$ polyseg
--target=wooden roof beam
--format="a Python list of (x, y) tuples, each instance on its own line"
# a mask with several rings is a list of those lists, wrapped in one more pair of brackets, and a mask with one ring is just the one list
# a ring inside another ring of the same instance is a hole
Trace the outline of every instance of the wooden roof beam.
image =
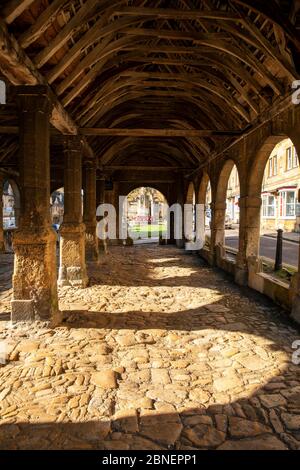
[[(36, 69), (34, 65), (25, 53), (20, 47), (18, 43), (14, 37), (8, 33), (7, 27), (4, 22), (0, 19), (0, 69), (4, 76), (14, 85), (42, 85), (49, 86), (44, 78)], [(63, 134), (69, 134), (71, 135), (78, 134), (78, 129), (75, 123), (59, 101), (54, 93), (50, 89), (49, 91), (53, 105), (53, 109), (50, 121), (53, 126)], [(83, 142), (86, 154), (92, 155), (93, 153), (87, 142)]]
[(35, 1), (33, 0), (11, 0), (2, 10), (1, 15), (7, 24), (11, 24), (15, 19), (21, 15), (24, 11), (30, 7), (30, 5)]
[(166, 137), (181, 137), (185, 138), (189, 137), (194, 138), (198, 138), (216, 136), (220, 137), (239, 136), (241, 135), (241, 131), (229, 131), (209, 130), (183, 129), (147, 129), (143, 128), (139, 129), (113, 128), (95, 128), (80, 128), (80, 134), (87, 136), (99, 136), (122, 137), (157, 137), (161, 138)]
[(18, 37), (18, 41), (22, 48), (25, 49), (31, 44), (35, 42), (47, 29), (55, 19), (58, 13), (63, 7), (66, 0), (54, 0), (54, 2), (50, 4), (27, 30), (22, 34)]
[(71, 36), (75, 28), (78, 27), (87, 16), (92, 13), (96, 6), (95, 4), (95, 0), (87, 0), (87, 1), (74, 16), (62, 29), (49, 44), (39, 53), (35, 56), (34, 61), (35, 65), (40, 68), (51, 59), (51, 58), (58, 50), (62, 48)]
[(290, 21), (287, 16), (286, 19), (283, 14), (276, 1), (272, 1), (264, 2), (260, 0), (230, 0), (234, 4), (238, 4), (251, 10), (263, 16), (272, 23), (276, 23), (280, 27), (282, 28), (289, 38), (295, 45), (300, 52), (300, 36), (298, 31)]
[(201, 19), (210, 20), (215, 20), (240, 21), (240, 17), (234, 13), (229, 12), (215, 11), (191, 10), (186, 10), (167, 8), (147, 8), (139, 6), (140, 7), (127, 7), (120, 9), (115, 9), (115, 14), (119, 16), (137, 16), (154, 17), (158, 19), (191, 20), (197, 20)]

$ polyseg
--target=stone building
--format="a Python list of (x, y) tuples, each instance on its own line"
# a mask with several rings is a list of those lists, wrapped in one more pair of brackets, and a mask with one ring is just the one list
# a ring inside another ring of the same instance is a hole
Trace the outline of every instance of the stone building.
[(239, 206), (240, 190), (240, 186), (237, 167), (234, 166), (229, 178), (227, 192), (226, 208), (226, 212), (228, 223), (233, 224), (238, 224), (239, 222), (240, 211)]
[(267, 163), (262, 186), (262, 220), (261, 229), (267, 231), (273, 231), (281, 227), (285, 231), (300, 231), (299, 207), (298, 202), (298, 195), (300, 184), (300, 171), (297, 153), (295, 147), (290, 139), (286, 139), (275, 146)]
[(15, 213), (15, 209), (14, 207), (15, 203), (13, 190), (11, 186), (7, 180), (3, 188), (2, 202), (3, 204), (3, 227), (4, 229), (13, 228), (16, 226)]
[[(299, 367), (291, 360), (297, 333), (289, 319), (300, 324), (300, 255), (298, 269), (286, 282), (263, 270), (259, 254), (261, 216), (276, 219), (275, 206), (286, 229), (299, 229), (297, 204), (298, 174), (296, 154), (300, 155), (300, 5), (298, 0), (142, 0), (1, 0), (0, 19), (0, 186), (5, 193), (8, 181), (13, 191), (16, 228), (13, 232), (13, 254), (5, 253), (3, 227), (0, 223), (1, 339), (7, 341), (8, 363), (0, 366), (0, 448), (49, 448), (134, 450), (144, 448), (180, 451), (199, 449), (299, 449)], [(141, 247), (126, 246), (120, 232), (119, 198), (140, 187), (150, 187), (162, 193), (168, 204), (180, 206), (181, 218), (169, 213), (167, 239), (163, 246)], [(96, 230), (107, 203), (113, 206), (117, 224), (103, 251)], [(225, 230), (228, 213), (235, 220), (239, 219), (238, 253), (234, 259), (225, 250)], [(59, 238), (53, 229), (50, 208), (50, 195), (59, 188), (64, 188), (63, 217), (56, 196), (53, 201), (60, 224)], [(275, 304), (247, 294), (243, 285), (269, 297)], [(192, 227), (185, 231), (185, 206), (191, 207)], [(205, 245), (194, 242), (205, 239), (205, 222), (208, 218), (211, 232)], [(282, 171), (292, 175), (288, 186), (280, 181)], [(286, 138), (292, 143), (285, 150), (277, 145)], [(3, 201), (0, 197), (0, 216), (3, 220)], [(267, 164), (270, 182), (264, 177)]]

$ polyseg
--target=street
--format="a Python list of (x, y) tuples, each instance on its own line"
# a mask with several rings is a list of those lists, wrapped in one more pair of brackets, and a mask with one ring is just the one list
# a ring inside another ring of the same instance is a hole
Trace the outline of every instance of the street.
[[(293, 266), (298, 267), (298, 255), (299, 247), (297, 243), (283, 240), (283, 263)], [(276, 239), (269, 237), (265, 236), (261, 236), (260, 243), (260, 255), (270, 259), (275, 260), (276, 246)], [(238, 249), (238, 235), (234, 234), (235, 235), (230, 236), (230, 231), (226, 230), (226, 235), (225, 242), (226, 246), (236, 249)]]

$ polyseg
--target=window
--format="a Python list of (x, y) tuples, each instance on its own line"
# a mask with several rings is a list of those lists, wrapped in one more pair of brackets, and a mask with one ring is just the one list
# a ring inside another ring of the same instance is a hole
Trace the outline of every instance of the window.
[(299, 166), (299, 162), (297, 152), (294, 146), (293, 164), (293, 168), (297, 168)]
[(277, 174), (277, 155), (272, 157), (269, 160), (268, 173), (268, 177), (276, 176)]
[(277, 155), (273, 157), (273, 176), (276, 176), (277, 174)]
[(275, 218), (276, 201), (275, 196), (266, 194), (262, 196), (263, 206), (263, 217), (266, 218)]
[(292, 147), (289, 147), (286, 152), (286, 171), (291, 170), (293, 166), (293, 156)]
[(280, 194), (280, 217), (285, 218), (294, 218), (296, 215), (296, 195), (295, 191), (282, 191)]
[(269, 169), (268, 176), (271, 177), (273, 176), (273, 160), (271, 157), (269, 160)]

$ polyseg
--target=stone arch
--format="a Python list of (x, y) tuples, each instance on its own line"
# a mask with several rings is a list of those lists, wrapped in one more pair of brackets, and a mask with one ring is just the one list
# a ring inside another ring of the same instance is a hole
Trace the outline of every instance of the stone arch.
[(246, 220), (247, 231), (246, 238), (247, 240), (246, 257), (259, 257), (261, 215), (261, 209), (262, 201), (261, 194), (262, 186), (266, 165), (270, 156), (277, 144), (286, 139), (290, 139), (295, 147), (299, 156), (299, 147), (293, 138), (293, 134), (285, 135), (268, 136), (261, 144), (255, 154), (248, 172), (249, 176), (248, 183)]
[(249, 169), (248, 192), (248, 197), (260, 197), (262, 184), (266, 165), (268, 161), (269, 157), (277, 144), (281, 142), (282, 140), (290, 138), (288, 135), (281, 135), (279, 136), (271, 136), (267, 137), (260, 147), (256, 153), (251, 165)]
[[(145, 185), (135, 184), (133, 188), (128, 192), (123, 202), (123, 213), (124, 221), (127, 225), (127, 229), (126, 232), (130, 239), (135, 240), (140, 238), (141, 240), (146, 238), (156, 240), (164, 239), (166, 235), (166, 231), (167, 227), (164, 227), (164, 222), (168, 224), (168, 201), (164, 193), (156, 187), (157, 185), (151, 183), (151, 185)], [(139, 237), (135, 234), (133, 228), (131, 231), (129, 224), (130, 218), (134, 213), (130, 214), (130, 211), (128, 198), (136, 191), (143, 188), (151, 190), (150, 198), (148, 200), (148, 206), (141, 207), (140, 202), (138, 202), (138, 208), (139, 216), (143, 219), (138, 221), (141, 228), (145, 226), (145, 230), (140, 230), (140, 235)], [(158, 197), (162, 200), (157, 204), (154, 197)], [(153, 189), (155, 193), (151, 193)], [(148, 234), (145, 236), (144, 232)]]
[(234, 167), (236, 167), (238, 175), (239, 181), (241, 181), (240, 175), (239, 166), (238, 162), (233, 159), (227, 159), (221, 169), (219, 175), (217, 182), (217, 186), (214, 204), (214, 229), (215, 245), (220, 245), (224, 246), (225, 242), (225, 226), (226, 204), (226, 200), (228, 184), (231, 173)]
[[(206, 220), (207, 216), (206, 211), (208, 210), (207, 203), (207, 192), (209, 188), (211, 193), (211, 183), (210, 178), (207, 172), (204, 172), (200, 181), (197, 197), (197, 201), (199, 205), (199, 214), (196, 220), (200, 220), (200, 231), (202, 228), (202, 235), (203, 239), (209, 250), (211, 249), (211, 237), (206, 238), (205, 234), (206, 232)], [(210, 218), (209, 227), (211, 227), (211, 207), (210, 208)], [(211, 200), (209, 205), (211, 206)], [(198, 226), (197, 229), (198, 232)], [(198, 234), (199, 236), (199, 231)]]
[(186, 194), (185, 203), (188, 204), (195, 204), (196, 200), (195, 202), (196, 195), (194, 182), (192, 181), (191, 181), (188, 186), (187, 192)]

